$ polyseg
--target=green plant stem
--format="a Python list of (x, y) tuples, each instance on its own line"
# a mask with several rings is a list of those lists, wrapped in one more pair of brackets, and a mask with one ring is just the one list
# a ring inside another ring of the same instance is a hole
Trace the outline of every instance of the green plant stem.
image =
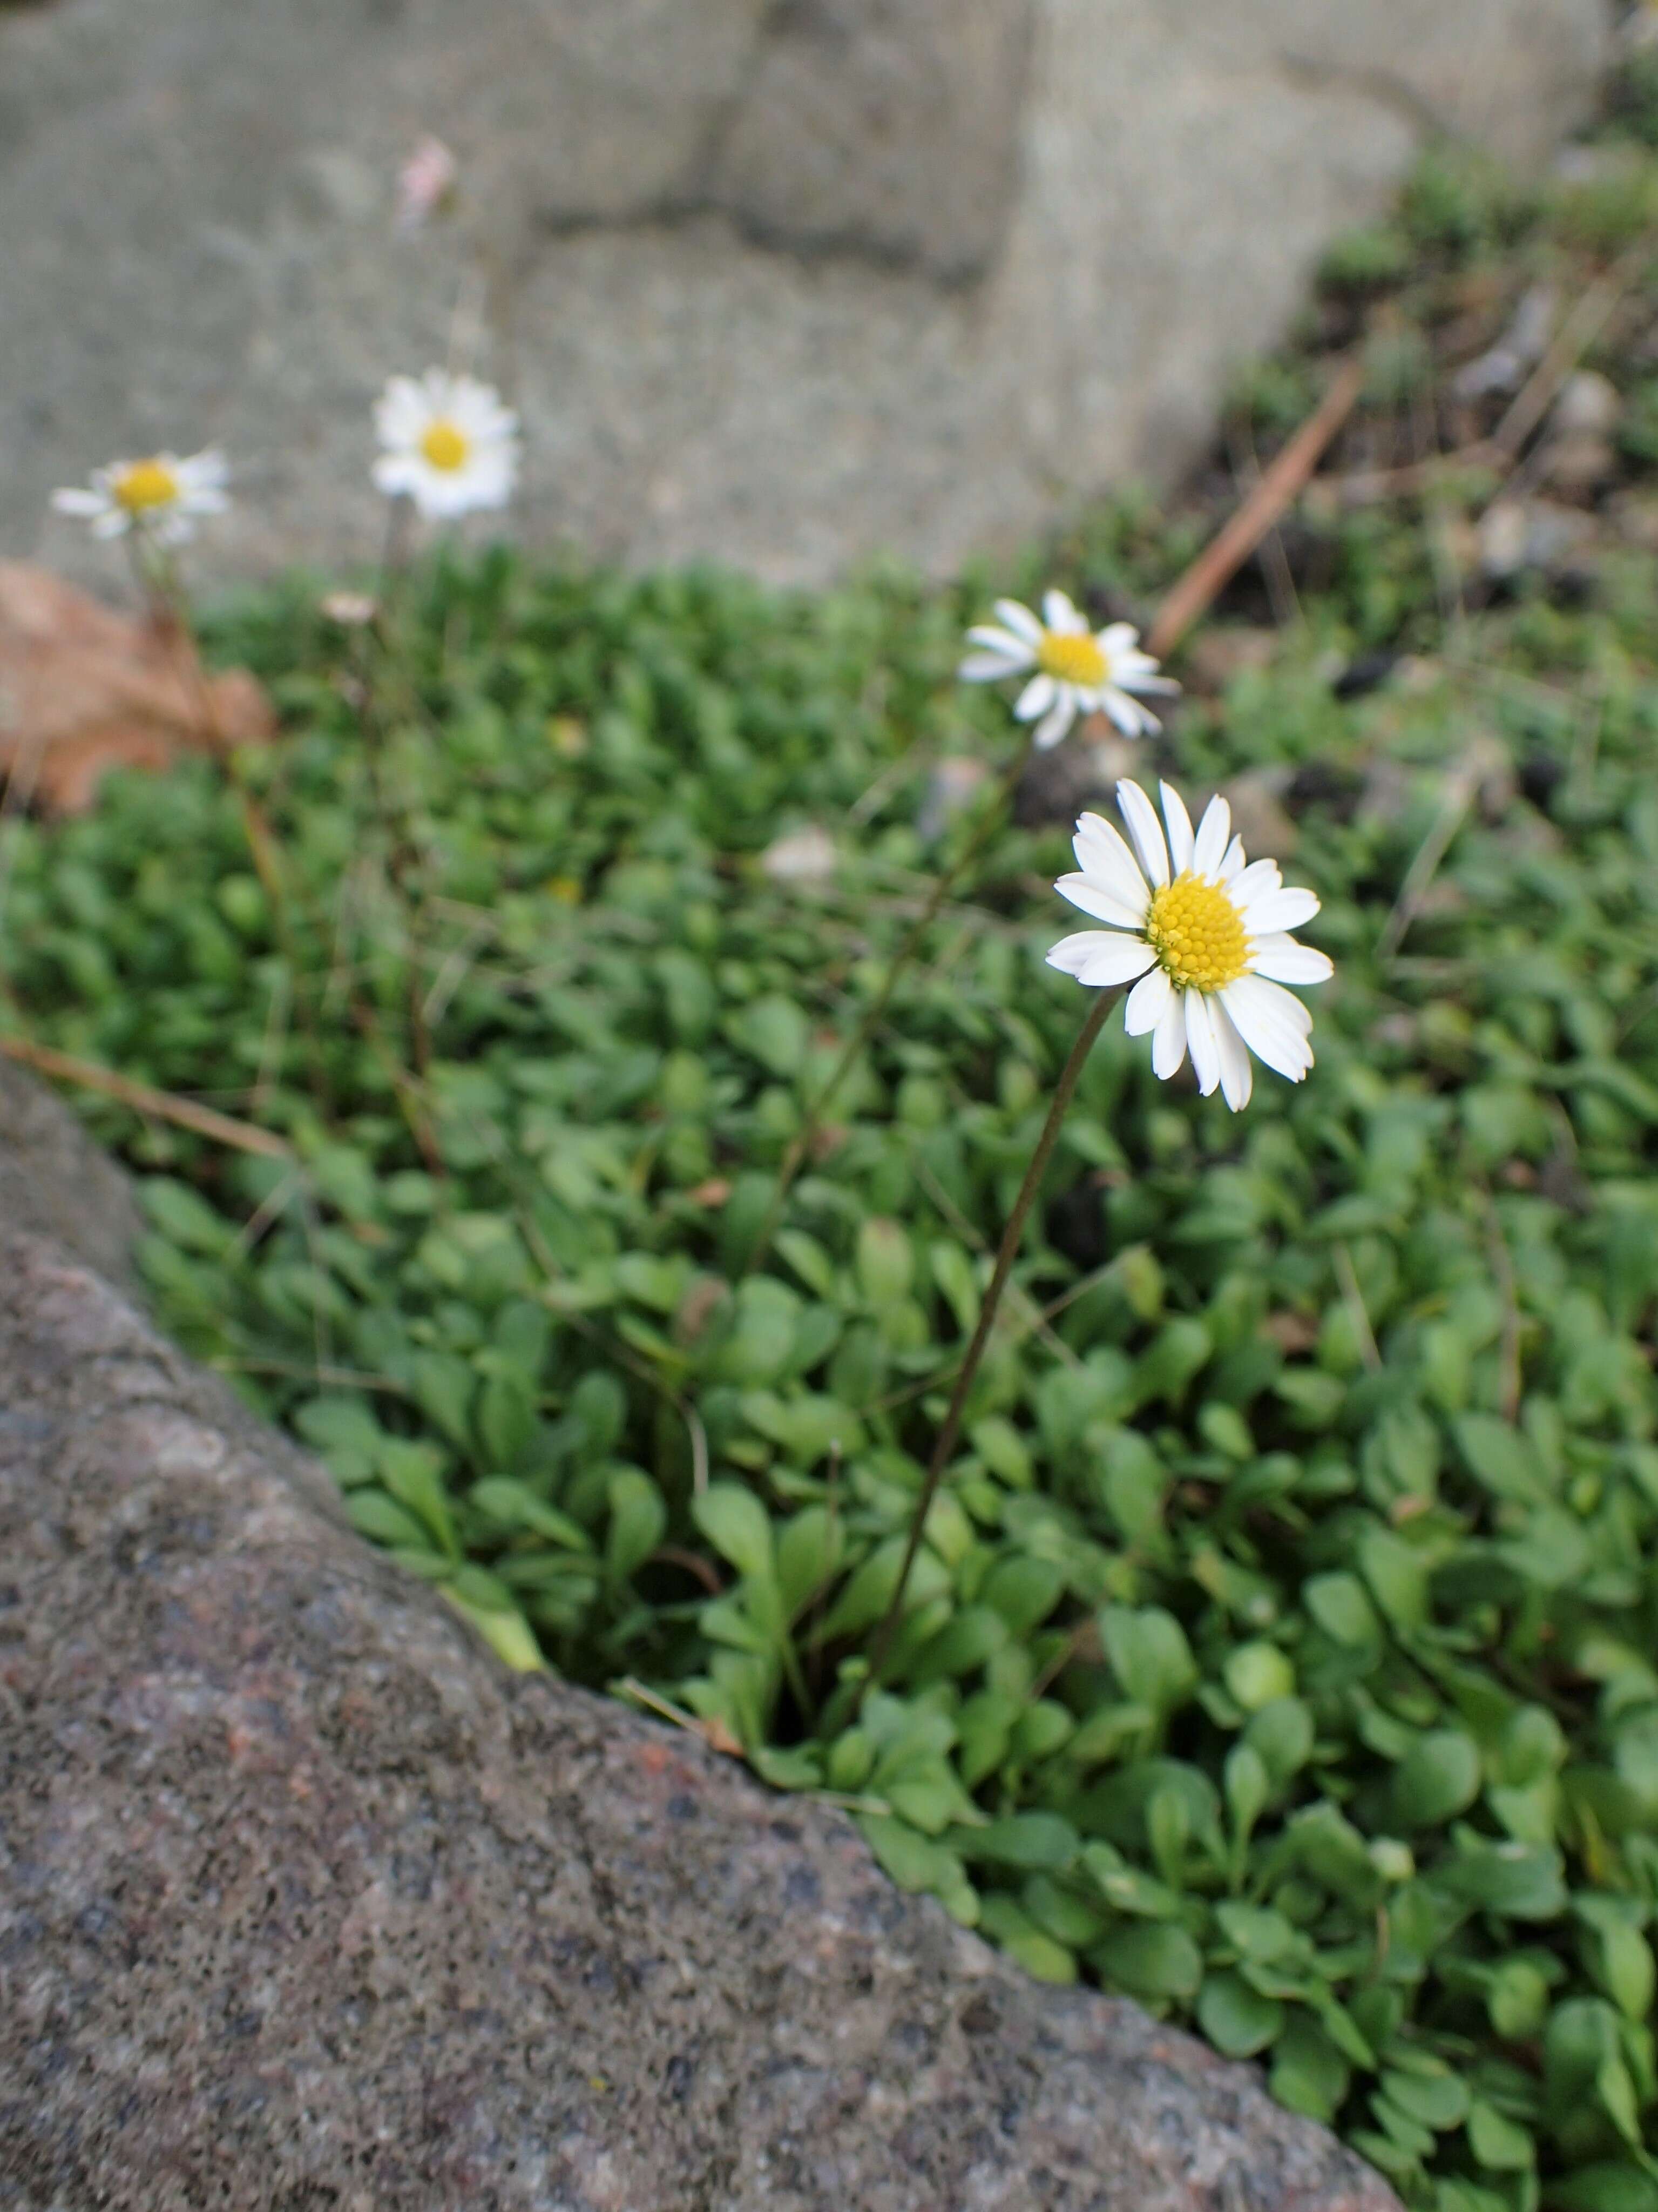
[(325, 1060), (304, 983), (278, 838), (239, 761), (235, 747), (220, 720), (212, 685), (206, 673), (188, 593), (177, 562), (168, 549), (154, 544), (142, 531), (134, 531), (127, 538), (136, 576), (149, 604), (151, 622), (159, 638), (172, 647), (186, 684), (194, 692), (203, 733), (239, 807), (245, 842), (270, 908), (276, 945), (291, 978), (293, 1004), (305, 1039), (312, 1092), (325, 1119), (331, 1119), (332, 1103)]
[(872, 1644), (865, 1687), (878, 1682), (902, 1614), (907, 1588), (923, 1539), (926, 1520), (960, 1437), (966, 1408), (1019, 1252), (1029, 1217), (1045, 1176), (1084, 1067), (1119, 992), (1108, 988), (1098, 992), (1056, 1085), (1048, 1115), (1005, 1228), (992, 1279), (983, 1300), (975, 1331), (957, 1376), (950, 1403), (938, 1434), (911, 1524), (908, 1543), (896, 1588)]
[[(379, 677), (391, 662), (392, 647), (383, 615), (366, 640), (367, 649), (356, 654), (359, 726), (374, 806), (387, 844), (386, 871), (389, 883), (402, 908), (408, 968), (407, 1015), (414, 1072), (422, 1081), (429, 1070), (432, 1050), (421, 963), (426, 904), (423, 888), (416, 880), (421, 861), (408, 805), (392, 795), (385, 750), (385, 732)], [(392, 508), (395, 516), (406, 502), (398, 501)], [(387, 570), (390, 574), (392, 549), (388, 546)]]
[(739, 1280), (763, 1264), (781, 1224), (792, 1186), (817, 1144), (833, 1102), (886, 1014), (900, 981), (916, 958), (927, 935), (961, 879), (1003, 825), (1007, 806), (1029, 762), (1029, 752), (1020, 755), (1002, 781), (993, 802), (962, 852), (937, 881), (926, 904), (890, 965), (884, 980), (820, 1092), (808, 1108), (805, 1121), (786, 1151), (762, 1231), (741, 1267)]

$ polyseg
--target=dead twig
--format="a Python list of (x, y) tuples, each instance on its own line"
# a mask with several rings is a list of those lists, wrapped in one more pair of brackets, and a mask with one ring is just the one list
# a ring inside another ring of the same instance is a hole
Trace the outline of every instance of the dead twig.
[(1514, 401), (1489, 442), (1496, 451), (1511, 462), (1547, 414), (1565, 382), (1614, 314), (1651, 252), (1650, 240), (1645, 240), (1625, 253), (1582, 295), (1537, 368)]
[(295, 1158), (291, 1146), (277, 1134), (238, 1121), (176, 1095), (161, 1091), (112, 1071), (17, 1036), (0, 1036), (0, 1054), (56, 1080), (108, 1097), (140, 1114), (178, 1126), (229, 1148), (287, 1161)]
[(630, 1675), (615, 1685), (617, 1691), (656, 1716), (700, 1738), (710, 1749), (723, 1755), (740, 1759), (745, 1756), (743, 1745), (719, 1718), (705, 1719), (676, 1705)]
[(1346, 1242), (1339, 1242), (1334, 1248), (1333, 1265), (1341, 1294), (1357, 1337), (1363, 1362), (1370, 1372), (1379, 1372), (1383, 1365), (1351, 1250)]
[(1378, 939), (1377, 955), (1387, 961), (1397, 951), (1464, 820), (1491, 764), (1486, 748), (1477, 744), (1447, 776), (1438, 812), (1412, 861)]
[(1308, 483), (1321, 458), (1361, 394), (1365, 374), (1363, 359), (1355, 354), (1342, 366), (1316, 411), (1275, 458), (1242, 507), (1168, 595), (1147, 638), (1147, 650), (1159, 659), (1165, 658), (1212, 603), (1239, 568), (1256, 550)]
[(1499, 471), (1508, 467), (1509, 459), (1489, 440), (1484, 440), (1443, 453), (1430, 455), (1395, 467), (1357, 471), (1336, 478), (1321, 479), (1321, 484), (1332, 483), (1343, 506), (1356, 507), (1428, 490), (1447, 479), (1476, 469)]
[(1521, 1352), (1521, 1324), (1515, 1271), (1498, 1211), (1489, 1192), (1480, 1192), (1486, 1235), (1488, 1257), (1503, 1310), (1498, 1357), (1501, 1414), (1511, 1425), (1518, 1419), (1524, 1389)]

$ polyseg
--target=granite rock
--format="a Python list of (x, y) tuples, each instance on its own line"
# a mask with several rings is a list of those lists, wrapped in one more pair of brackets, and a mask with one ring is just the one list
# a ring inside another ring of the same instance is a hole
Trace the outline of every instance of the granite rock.
[(0, 1228), (0, 2206), (6, 2212), (1397, 2212), (1387, 2188), (1323, 2131), (1274, 2107), (1255, 2077), (1121, 2002), (1035, 1986), (928, 1903), (898, 1894), (842, 1815), (770, 1794), (696, 1741), (545, 1678), (507, 1677), (439, 1596), (363, 1547), (345, 1526), (328, 1477), (179, 1358), (82, 1261), (16, 1227), (15, 1184), (2, 1183)]
[(91, 1139), (81, 1124), (55, 1097), (11, 1063), (0, 1058), (0, 1231), (27, 1231), (55, 1240), (116, 1285), (129, 1285), (130, 1257), (138, 1231), (138, 1212), (126, 1179)]
[[(878, 548), (940, 568), (1047, 525), (1068, 501), (1130, 477), (1169, 481), (1208, 437), (1215, 400), (1236, 362), (1281, 334), (1331, 236), (1382, 211), (1428, 135), (1449, 130), (1531, 162), (1592, 103), (1611, 28), (1598, 0), (58, 0), (0, 15), (0, 547), (109, 574), (109, 554), (43, 517), (49, 490), (114, 453), (222, 441), (240, 472), (237, 510), (215, 534), (214, 573), (372, 557), (384, 528), (367, 477), (369, 400), (387, 374), (459, 351), (507, 386), (526, 416), (530, 465), (513, 526), (531, 539), (641, 562), (716, 555), (782, 580), (818, 578)], [(431, 131), (462, 158), (462, 211), (444, 228), (399, 240), (393, 225), (397, 165)]]

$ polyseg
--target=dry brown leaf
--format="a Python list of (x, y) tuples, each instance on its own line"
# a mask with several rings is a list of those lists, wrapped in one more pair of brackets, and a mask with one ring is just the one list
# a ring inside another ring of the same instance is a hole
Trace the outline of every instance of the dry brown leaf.
[(101, 776), (115, 767), (162, 769), (184, 750), (214, 750), (272, 738), (276, 718), (262, 687), (244, 670), (206, 677), (187, 638), (174, 628), (118, 613), (37, 565), (0, 562), (0, 775), (20, 777), (43, 808), (57, 815), (85, 812), (94, 802)]

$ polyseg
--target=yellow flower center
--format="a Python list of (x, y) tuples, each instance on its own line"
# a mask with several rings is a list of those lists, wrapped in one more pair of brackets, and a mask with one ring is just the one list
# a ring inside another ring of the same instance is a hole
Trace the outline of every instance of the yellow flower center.
[(1187, 872), (1153, 894), (1145, 933), (1163, 968), (1177, 988), (1212, 994), (1225, 988), (1246, 972), (1249, 945), (1241, 915), (1226, 891)]
[(424, 458), (434, 468), (445, 473), (457, 472), (465, 465), (472, 449), (471, 441), (465, 432), (452, 421), (440, 418), (429, 425), (421, 440), (421, 450)]
[(1106, 682), (1108, 672), (1105, 657), (1094, 637), (1089, 635), (1046, 632), (1036, 652), (1037, 667), (1052, 678), (1085, 689), (1097, 689)]
[(179, 496), (181, 488), (173, 469), (160, 459), (152, 459), (134, 463), (122, 470), (111, 488), (118, 506), (134, 516), (173, 505)]

